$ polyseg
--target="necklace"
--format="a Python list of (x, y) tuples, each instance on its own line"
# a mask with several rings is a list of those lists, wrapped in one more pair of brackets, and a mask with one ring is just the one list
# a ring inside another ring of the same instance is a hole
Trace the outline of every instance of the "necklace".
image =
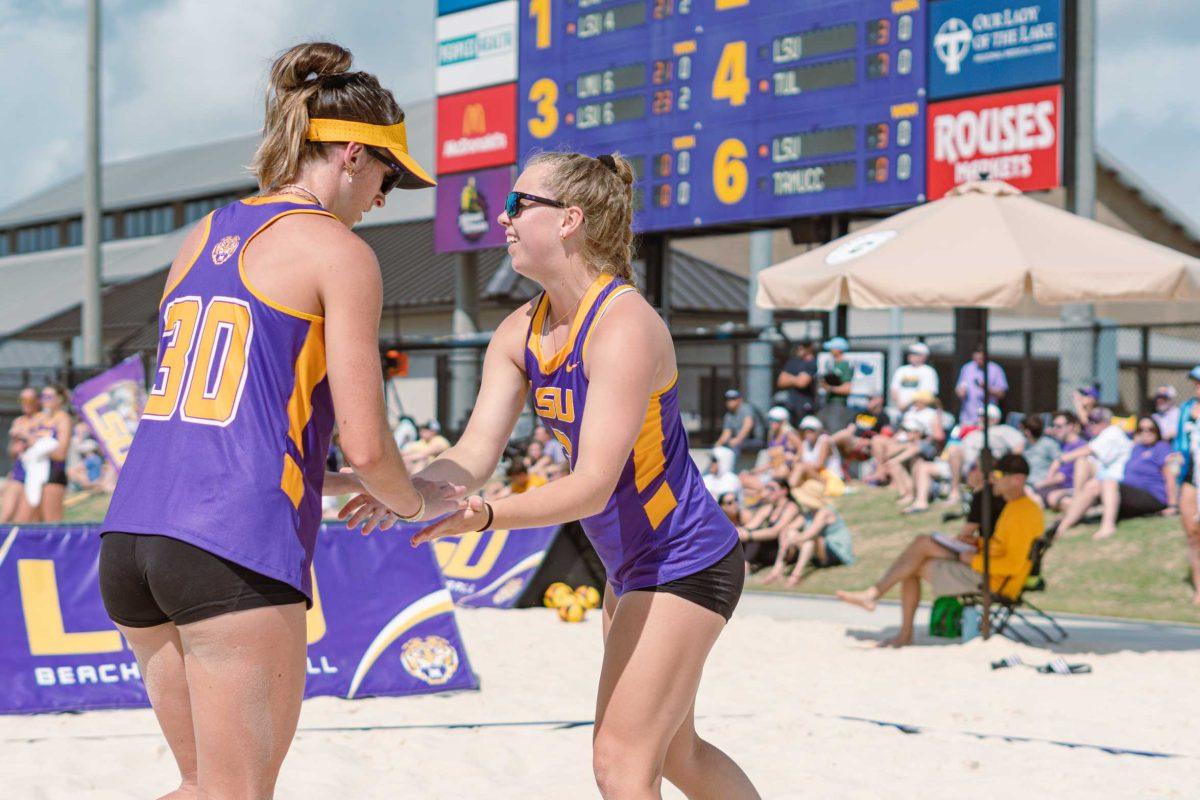
[(280, 186), (277, 191), (281, 192), (285, 189), (293, 189), (298, 190), (312, 200), (314, 204), (323, 207), (323, 204), (317, 196), (312, 192), (297, 184), (291, 183)]
[(552, 346), (554, 343), (552, 335), (552, 331), (561, 324), (569, 317), (575, 313), (581, 303), (586, 291), (577, 299), (575, 304), (564, 314), (556, 320), (550, 323), (543, 335), (550, 336)]

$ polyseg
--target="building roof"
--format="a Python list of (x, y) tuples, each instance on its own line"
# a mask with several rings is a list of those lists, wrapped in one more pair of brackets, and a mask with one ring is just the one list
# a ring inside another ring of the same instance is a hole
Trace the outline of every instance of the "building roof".
[[(248, 169), (261, 135), (256, 133), (233, 139), (105, 163), (102, 169), (102, 205), (105, 210), (141, 207), (192, 198), (239, 192), (252, 193), (258, 185)], [(81, 172), (0, 210), (0, 228), (9, 228), (81, 215), (84, 192), (84, 177)], [(434, 167), (434, 107), (432, 99), (405, 105), (408, 138), (414, 158), (429, 170)], [(433, 216), (433, 198), (430, 192), (395, 192), (389, 199), (389, 207), (422, 200), (428, 205), (427, 215)], [(390, 215), (381, 211), (376, 221), (391, 221)], [(394, 202), (401, 196), (405, 202)]]
[(1096, 157), (1098, 167), (1112, 175), (1118, 183), (1136, 193), (1147, 206), (1161, 214), (1167, 222), (1181, 230), (1191, 241), (1200, 245), (1200, 226), (1185, 213), (1152, 188), (1148, 183), (1106, 149), (1097, 146)]
[[(456, 255), (438, 254), (433, 251), (433, 224), (431, 219), (365, 227), (357, 232), (377, 253), (383, 275), (383, 304), (385, 309), (435, 311), (448, 309), (454, 304)], [(157, 347), (157, 311), (170, 256), (158, 271), (107, 288), (102, 296), (105, 347), (126, 352)], [(748, 280), (694, 257), (671, 250), (673, 311), (737, 315), (744, 312), (748, 289)], [(510, 307), (533, 296), (538, 290), (536, 284), (513, 273), (504, 250), (487, 250), (479, 252), (477, 290), (481, 299)], [(78, 302), (11, 335), (16, 340), (64, 340), (77, 334), (80, 328), (80, 307)], [(640, 262), (634, 264), (639, 284), (644, 285), (644, 271)]]

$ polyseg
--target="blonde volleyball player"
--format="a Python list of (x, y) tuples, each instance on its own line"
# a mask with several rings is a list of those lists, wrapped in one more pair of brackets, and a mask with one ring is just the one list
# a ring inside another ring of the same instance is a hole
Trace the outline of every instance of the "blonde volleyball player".
[[(457, 508), (451, 489), (410, 481), (385, 421), (378, 344), (382, 277), (373, 251), (349, 229), (394, 187), (421, 188), (434, 183), (407, 153), (401, 108), (372, 74), (350, 71), (351, 53), (333, 44), (313, 43), (291, 48), (273, 64), (263, 139), (254, 162), (263, 194), (216, 209), (189, 233), (169, 273), (160, 312), (161, 340), (153, 387), (102, 529), (100, 580), (105, 607), (137, 657), (149, 698), (181, 774), (181, 785), (165, 797), (216, 800), (265, 800), (273, 796), (276, 779), (295, 732), (306, 677), (306, 610), (312, 595), (310, 566), (321, 514), (321, 494), (369, 489), (392, 511), (412, 519)], [(336, 414), (342, 448), (357, 476), (325, 475), (324, 465)]]
[[(475, 530), (528, 528), (579, 519), (607, 568), (603, 627), (605, 643), (594, 730), (593, 769), (605, 798), (658, 798), (664, 776), (690, 797), (736, 800), (759, 797), (747, 776), (725, 753), (696, 735), (693, 707), (705, 660), (739, 600), (744, 574), (743, 554), (734, 528), (706, 490), (690, 455), (678, 408), (676, 363), (671, 336), (659, 316), (631, 285), (632, 168), (622, 157), (553, 153), (536, 157), (520, 176), (498, 221), (506, 228), (513, 269), (543, 286), (543, 294), (502, 321), (488, 348), (479, 398), (462, 439), (419, 474), (424, 478), (479, 488), (492, 474), (532, 387), (537, 414), (569, 451), (572, 473), (544, 487), (487, 504), (475, 496), (463, 509), (413, 536), (414, 544)], [(352, 523), (375, 512), (375, 503), (363, 495), (343, 509)]]

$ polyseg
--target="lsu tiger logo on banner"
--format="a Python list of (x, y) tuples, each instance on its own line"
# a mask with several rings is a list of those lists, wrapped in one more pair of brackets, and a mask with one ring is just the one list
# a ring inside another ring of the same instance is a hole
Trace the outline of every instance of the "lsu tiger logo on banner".
[[(313, 561), (313, 605), (308, 612), (306, 697), (329, 695), (350, 698), (377, 695), (400, 695), (479, 688), (454, 620), (453, 603), (429, 548), (412, 549), (402, 537), (362, 537), (337, 524), (323, 527)], [(0, 713), (30, 713), (148, 705), (136, 659), (105, 613), (99, 592), (98, 565), (100, 538), (95, 526), (35, 526), (0, 530)], [(377, 591), (363, 592), (363, 586), (377, 587)]]
[(78, 414), (89, 425), (104, 456), (118, 473), (125, 461), (146, 402), (145, 371), (141, 355), (136, 355), (121, 362), (103, 373), (76, 386), (72, 393), (72, 402)]

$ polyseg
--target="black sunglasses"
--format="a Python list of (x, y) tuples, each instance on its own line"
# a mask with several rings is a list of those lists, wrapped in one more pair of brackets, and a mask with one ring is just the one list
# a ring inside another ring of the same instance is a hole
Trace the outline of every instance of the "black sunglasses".
[(560, 208), (568, 208), (567, 204), (561, 201), (555, 200), (517, 191), (510, 191), (506, 197), (504, 209), (507, 216), (511, 219), (517, 218), (526, 206), (520, 205), (520, 200), (524, 199), (533, 202)]
[(363, 148), (372, 156), (383, 163), (390, 168), (385, 174), (382, 180), (380, 188), (380, 193), (386, 195), (397, 185), (403, 176), (403, 169), (393, 160), (377, 149), (370, 147)]

